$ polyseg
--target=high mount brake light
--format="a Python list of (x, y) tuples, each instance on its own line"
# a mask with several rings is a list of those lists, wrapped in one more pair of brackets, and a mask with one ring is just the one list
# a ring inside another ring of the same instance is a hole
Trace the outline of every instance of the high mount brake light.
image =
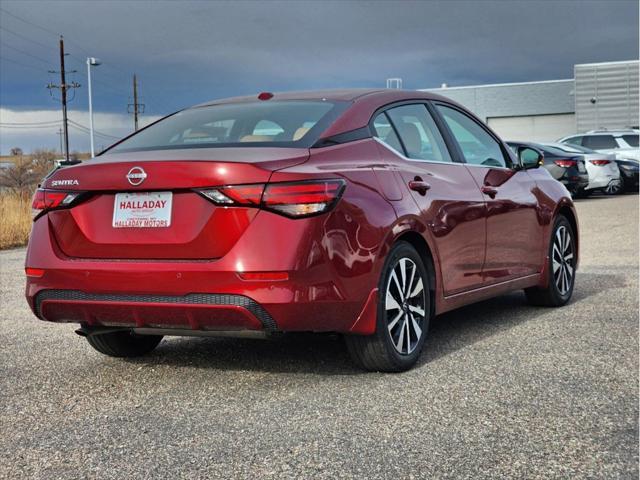
[(78, 198), (82, 192), (69, 192), (54, 190), (38, 189), (33, 196), (32, 207), (34, 218), (47, 211), (72, 206)]
[(577, 160), (569, 159), (558, 159), (553, 162), (557, 165), (566, 168), (574, 167), (577, 166)]
[(289, 182), (265, 184), (228, 186), (199, 190), (200, 194), (215, 203), (222, 206), (244, 206), (257, 207), (293, 218), (301, 218), (327, 212), (336, 204), (345, 188), (344, 180), (337, 179), (335, 180), (319, 180), (296, 182)]
[(603, 166), (609, 164), (610, 162), (610, 160), (591, 160), (590, 162), (595, 165), (599, 166)]

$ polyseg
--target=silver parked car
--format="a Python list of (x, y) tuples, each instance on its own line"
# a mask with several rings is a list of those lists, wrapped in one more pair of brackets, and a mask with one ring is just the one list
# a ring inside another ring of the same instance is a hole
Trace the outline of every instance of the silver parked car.
[(585, 147), (560, 143), (545, 143), (544, 146), (556, 148), (568, 153), (580, 155), (584, 160), (589, 179), (589, 183), (582, 191), (578, 192), (578, 196), (587, 196), (596, 191), (601, 191), (605, 193), (613, 195), (621, 192), (623, 187), (620, 170), (616, 161), (616, 155), (612, 153), (600, 153)]

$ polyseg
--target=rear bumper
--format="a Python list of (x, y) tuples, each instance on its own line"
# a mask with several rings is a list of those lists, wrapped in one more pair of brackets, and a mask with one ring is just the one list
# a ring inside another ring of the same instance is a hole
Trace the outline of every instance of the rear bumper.
[[(44, 270), (42, 277), (27, 277), (26, 298), (34, 314), (42, 320), (88, 324), (94, 326), (122, 326), (134, 328), (171, 328), (196, 331), (213, 330), (241, 330), (351, 332), (377, 283), (379, 264), (360, 252), (347, 250), (342, 236), (335, 235), (334, 217), (314, 217), (307, 220), (294, 221), (261, 212), (252, 223), (247, 232), (221, 260), (113, 260), (68, 258), (59, 250), (46, 217), (34, 222), (25, 267)], [(287, 272), (289, 279), (280, 281), (242, 280), (241, 272)]]
[(563, 185), (571, 192), (587, 188), (589, 182), (586, 176), (577, 175), (575, 176), (568, 176), (560, 180)]
[(613, 183), (620, 183), (621, 179), (620, 174), (613, 174), (601, 173), (601, 174), (590, 177), (589, 183), (586, 189), (589, 190), (598, 189), (602, 189)]
[(198, 330), (258, 330), (273, 331), (277, 330), (275, 322), (269, 313), (259, 304), (247, 297), (238, 295), (194, 294), (183, 296), (153, 295), (92, 294), (76, 290), (64, 290), (46, 289), (38, 292), (33, 299), (34, 312), (39, 318), (57, 322), (78, 322), (93, 326), (111, 326), (139, 328), (168, 328)]
[(638, 190), (639, 186), (639, 172), (630, 173), (626, 173), (621, 176), (625, 189), (630, 190)]

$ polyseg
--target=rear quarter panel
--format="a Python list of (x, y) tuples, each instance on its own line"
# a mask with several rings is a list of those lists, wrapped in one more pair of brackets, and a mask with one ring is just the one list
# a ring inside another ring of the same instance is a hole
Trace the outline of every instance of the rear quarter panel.
[[(579, 231), (579, 224), (577, 212), (570, 194), (566, 188), (560, 183), (552, 178), (544, 168), (529, 169), (527, 173), (535, 180), (536, 184), (535, 195), (539, 203), (538, 213), (539, 217), (539, 222), (543, 230), (543, 241), (544, 243), (545, 261), (548, 254), (551, 237), (551, 230), (556, 217), (563, 211), (575, 221), (576, 237), (576, 247), (577, 263), (579, 260), (579, 248), (580, 244)], [(543, 285), (546, 285), (546, 279), (541, 279)]]
[(373, 141), (364, 140), (311, 151), (309, 162), (273, 173), (271, 182), (290, 181), (313, 178), (323, 179), (338, 178), (346, 180), (347, 184), (340, 202), (329, 215), (317, 217), (323, 221), (315, 222), (315, 231), (308, 233), (314, 244), (313, 248), (303, 247), (299, 259), (307, 269), (320, 269), (328, 267), (341, 296), (358, 307), (358, 312), (363, 308), (366, 300), (377, 285), (384, 259), (388, 250), (387, 234), (396, 222), (396, 214), (392, 206), (382, 193), (373, 169), (379, 163), (378, 152)]

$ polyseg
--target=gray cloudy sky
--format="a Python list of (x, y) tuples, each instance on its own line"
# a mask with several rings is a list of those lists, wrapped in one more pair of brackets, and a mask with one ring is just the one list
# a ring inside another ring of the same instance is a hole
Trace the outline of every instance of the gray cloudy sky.
[[(3, 153), (16, 143), (28, 150), (36, 146), (57, 146), (57, 127), (30, 128), (5, 125), (59, 120), (58, 106), (44, 87), (47, 82), (59, 80), (46, 72), (57, 67), (57, 33), (65, 34), (68, 66), (79, 71), (73, 78), (82, 84), (70, 106), (73, 120), (82, 125), (88, 125), (84, 58), (92, 54), (105, 62), (94, 70), (94, 108), (99, 112), (96, 128), (108, 135), (122, 135), (132, 128), (126, 110), (131, 94), (131, 73), (137, 73), (148, 120), (176, 109), (213, 98), (271, 90), (375, 86), (383, 86), (387, 77), (403, 77), (405, 88), (433, 88), (444, 82), (452, 85), (572, 78), (575, 63), (638, 59), (638, 1), (475, 1), (365, 2), (301, 1), (297, 2), (111, 1), (0, 1), (0, 122), (0, 148)], [(71, 148), (86, 149), (86, 134), (74, 129)], [(99, 143), (111, 143), (105, 135)]]

